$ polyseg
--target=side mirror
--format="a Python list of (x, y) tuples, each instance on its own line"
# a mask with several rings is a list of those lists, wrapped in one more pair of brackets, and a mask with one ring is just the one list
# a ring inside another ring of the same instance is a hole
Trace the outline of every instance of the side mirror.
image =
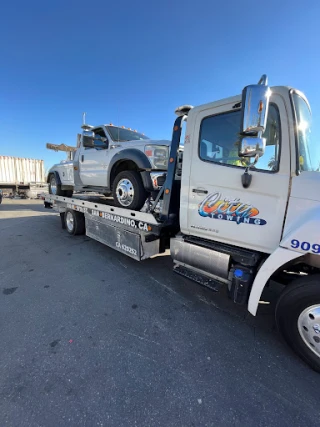
[(267, 85), (267, 76), (263, 74), (257, 85), (250, 85), (244, 88), (242, 94), (242, 116), (240, 134), (245, 135), (254, 135), (260, 132), (264, 132), (266, 127), (268, 112), (269, 100), (271, 93), (270, 89)]
[(264, 152), (265, 152), (266, 140), (265, 138), (255, 137), (244, 137), (240, 140), (239, 147), (239, 151), (238, 153), (239, 157), (255, 157), (255, 158), (263, 156)]
[(82, 137), (82, 141), (83, 147), (90, 148), (94, 148), (94, 132), (90, 131), (84, 131)]

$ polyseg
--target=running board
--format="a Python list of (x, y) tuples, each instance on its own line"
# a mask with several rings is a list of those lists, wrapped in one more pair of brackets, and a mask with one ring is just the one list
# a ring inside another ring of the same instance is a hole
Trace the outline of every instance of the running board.
[(191, 280), (216, 292), (217, 292), (221, 289), (220, 288), (225, 284), (217, 280), (210, 278), (207, 276), (199, 272), (188, 266), (188, 267), (184, 265), (179, 264), (175, 264), (173, 268), (174, 272)]

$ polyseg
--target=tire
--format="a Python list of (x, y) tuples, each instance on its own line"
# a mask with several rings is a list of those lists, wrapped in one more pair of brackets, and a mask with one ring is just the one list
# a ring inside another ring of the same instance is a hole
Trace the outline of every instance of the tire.
[(275, 312), (276, 323), (279, 330), (287, 343), (311, 368), (320, 373), (320, 274), (307, 276), (295, 280), (282, 292), (277, 302)]
[(55, 174), (51, 174), (49, 180), (49, 194), (61, 196), (65, 196), (65, 192), (61, 189), (61, 184), (58, 184), (56, 179)]
[(64, 190), (64, 193), (65, 197), (72, 197), (73, 193), (73, 190)]
[(145, 189), (139, 171), (124, 171), (119, 173), (116, 177), (113, 184), (112, 194), (113, 196), (115, 205), (119, 207), (134, 210), (140, 210), (143, 206), (148, 196), (148, 193)]
[(84, 214), (70, 209), (67, 209), (65, 213), (64, 219), (67, 232), (71, 235), (80, 235), (85, 233), (85, 221)]

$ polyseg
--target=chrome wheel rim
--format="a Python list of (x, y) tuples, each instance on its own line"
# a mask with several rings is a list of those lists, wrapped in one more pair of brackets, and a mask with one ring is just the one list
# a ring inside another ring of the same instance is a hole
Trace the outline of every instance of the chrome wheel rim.
[(57, 187), (56, 180), (54, 176), (52, 176), (50, 182), (51, 193), (54, 195), (56, 195), (57, 191)]
[(298, 319), (298, 327), (299, 333), (306, 346), (315, 354), (320, 358), (320, 305), (318, 304), (308, 307), (302, 311)]
[(66, 225), (68, 230), (72, 232), (74, 227), (74, 218), (71, 212), (67, 212), (66, 217)]
[(123, 206), (127, 207), (131, 205), (134, 199), (134, 189), (133, 185), (130, 180), (126, 179), (121, 179), (117, 185), (116, 190), (116, 196), (119, 203)]

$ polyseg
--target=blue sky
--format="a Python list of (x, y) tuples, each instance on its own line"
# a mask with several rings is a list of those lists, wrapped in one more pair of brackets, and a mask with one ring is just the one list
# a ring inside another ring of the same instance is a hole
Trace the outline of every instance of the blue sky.
[(198, 105), (240, 93), (245, 85), (257, 82), (263, 73), (268, 73), (270, 85), (291, 85), (305, 92), (313, 109), (314, 137), (320, 137), (319, 30), (320, 2), (313, 0), (307, 2), (277, 1), (260, 2), (254, 1), (234, 1), (191, 0), (135, 1), (57, 0), (49, 2), (13, 0), (2, 3), (1, 11), (1, 68), (0, 120), (1, 124), (0, 154), (44, 159), (47, 167), (64, 158), (64, 153), (54, 153), (45, 148), (45, 142), (74, 144), (81, 125), (83, 111), (87, 112), (87, 122), (94, 125), (108, 122), (134, 128), (154, 138), (170, 139), (175, 107), (182, 104)]

